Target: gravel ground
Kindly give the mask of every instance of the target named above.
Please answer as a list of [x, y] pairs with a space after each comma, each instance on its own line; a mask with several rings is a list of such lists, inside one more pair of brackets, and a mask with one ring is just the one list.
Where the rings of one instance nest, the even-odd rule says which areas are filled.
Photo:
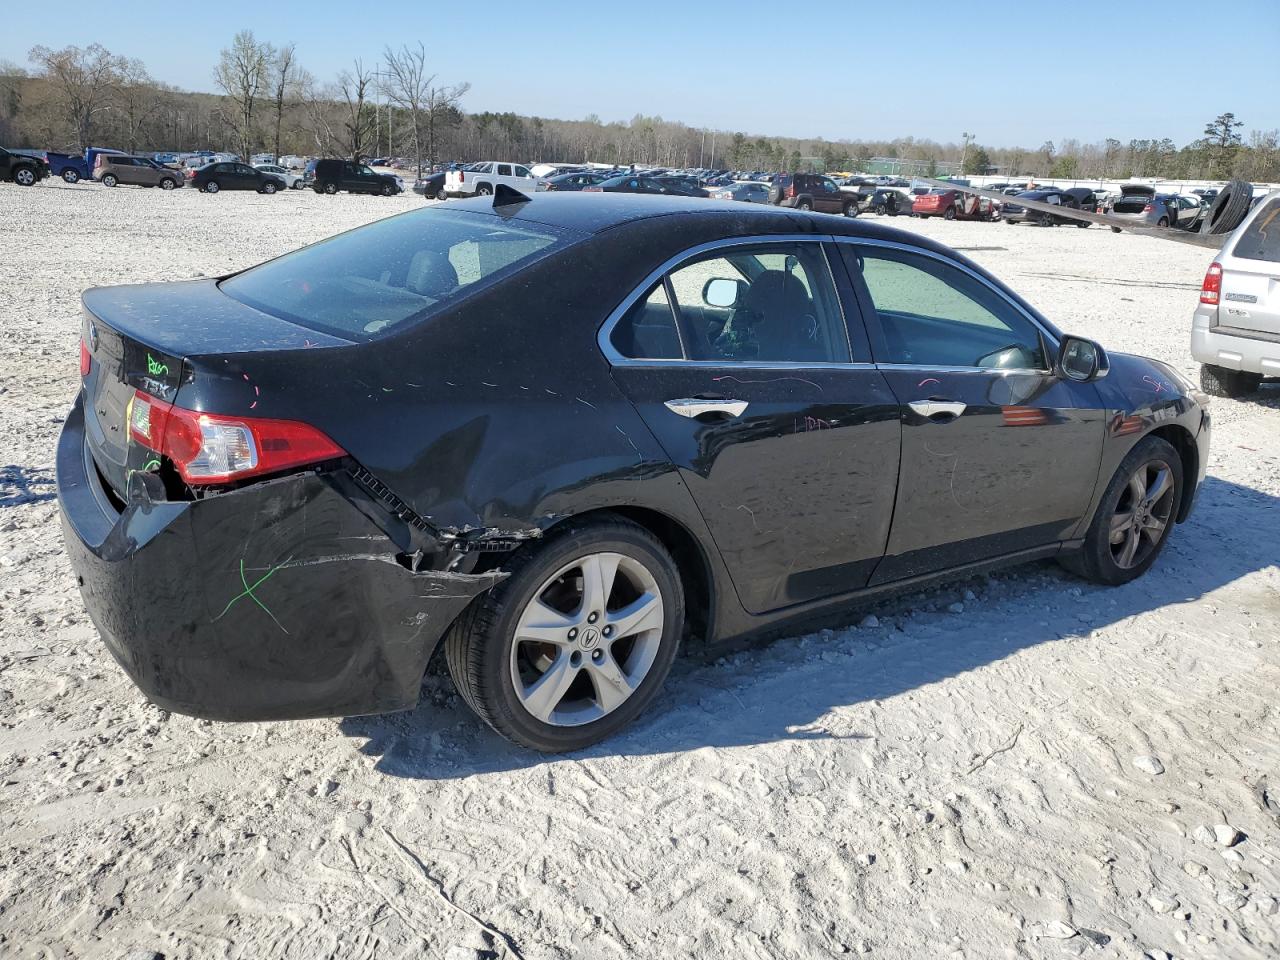
[[[191, 277], [234, 269], [423, 201], [305, 194], [210, 196], [51, 182], [28, 190], [0, 184], [0, 221], [9, 224], [0, 281], [0, 572], [0, 956], [36, 958], [605, 957], [958, 957], [1273, 958], [1280, 954], [1280, 508], [1280, 389], [1243, 402], [1214, 401], [1214, 452], [1199, 505], [1147, 577], [1121, 589], [1095, 588], [1044, 564], [870, 605], [843, 629], [684, 657], [655, 708], [623, 736], [581, 754], [547, 760], [504, 744], [468, 713], [441, 674], [428, 676], [421, 708], [405, 715], [262, 725], [213, 725], [149, 706], [111, 660], [86, 617], [62, 552], [53, 484], [54, 440], [77, 385], [78, 294], [91, 285]], [[1105, 231], [899, 220], [898, 224], [960, 247], [1008, 281], [1066, 329], [1166, 360], [1192, 374], [1187, 331], [1207, 251]]]

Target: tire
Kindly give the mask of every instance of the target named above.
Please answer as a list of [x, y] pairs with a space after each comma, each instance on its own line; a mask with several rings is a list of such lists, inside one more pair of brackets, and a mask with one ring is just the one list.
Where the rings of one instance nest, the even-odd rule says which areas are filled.
[[1168, 217], [1160, 217], [1156, 226], [1166, 228], [1170, 226]]
[[1038, 225], [1042, 227], [1049, 227], [1053, 225], [1052, 215], [1046, 213], [1042, 213], [1037, 220]]
[[483, 184], [478, 187], [476, 193], [479, 196], [490, 196], [493, 192], [493, 187], [488, 184]]
[[1182, 463], [1178, 452], [1160, 437], [1149, 436], [1138, 442], [1123, 460], [1105, 491], [1079, 551], [1062, 558], [1064, 566], [1091, 581], [1106, 585], [1121, 585], [1139, 577], [1154, 563], [1169, 538], [1183, 493]]
[[1016, 225], [1016, 221], [1010, 219], [1006, 219], [1005, 221], [1008, 225], [1012, 226]]
[[210, 180], [205, 184], [204, 189], [205, 192], [211, 194], [215, 194], [219, 192], [220, 188], [218, 182], [215, 180]]
[[956, 219], [956, 213], [954, 207], [949, 207], [945, 212], [943, 216], [945, 220], [952, 220]]
[[1200, 234], [1222, 235], [1232, 232], [1243, 220], [1251, 207], [1253, 188], [1251, 183], [1239, 180], [1231, 180], [1215, 198], [1207, 216], [1204, 217], [1199, 229]]
[[843, 210], [843, 216], [850, 218], [856, 218], [858, 215], [858, 209], [856, 203], [849, 203], [851, 204], [846, 204]]
[[[445, 637], [445, 656], [453, 682], [468, 705], [501, 736], [531, 749], [547, 752], [575, 751], [613, 735], [640, 714], [658, 694], [677, 652], [684, 616], [682, 584], [675, 563], [660, 542], [646, 530], [619, 517], [571, 522], [521, 549], [505, 567], [510, 576], [470, 605]], [[660, 623], [652, 619], [644, 630], [605, 641], [602, 635], [609, 622], [587, 619], [575, 584], [584, 580], [575, 562], [603, 555], [619, 559], [613, 596], [625, 605], [640, 580], [646, 595], [658, 597]], [[517, 631], [539, 597], [564, 620], [540, 631], [555, 641], [516, 641]], [[565, 680], [556, 693], [537, 703], [537, 681], [556, 672]], [[617, 679], [615, 685], [602, 687], [596, 662], [610, 664]], [[606, 709], [604, 702], [619, 694], [626, 679], [636, 684]], [[557, 612], [564, 609], [576, 611], [569, 616]], [[622, 665], [612, 659], [618, 650]]]
[[78, 171], [72, 168], [65, 168], [61, 175], [65, 182], [69, 184], [75, 184], [79, 182], [80, 178]]
[[1200, 371], [1200, 382], [1202, 390], [1215, 397], [1237, 398], [1256, 392], [1261, 383], [1261, 374], [1229, 369], [1214, 365], [1203, 364]]
[[1113, 233], [1117, 233], [1117, 234], [1122, 232], [1121, 228], [1113, 226], [1110, 228]]
[[916, 215], [919, 219], [924, 220], [928, 220], [931, 216], [923, 213]]
[[170, 178], [164, 178], [158, 184], [161, 189], [169, 192], [177, 187], [176, 181]]
[[384, 197], [390, 197], [395, 193], [394, 188], [389, 184], [384, 184], [379, 193]]
[[447, 195], [445, 190], [442, 185], [437, 191], [435, 197], [438, 201], [443, 201], [447, 199]]
[[1088, 228], [1093, 224], [1089, 221], [1078, 220], [1080, 221], [1076, 221], [1076, 226], [1081, 229]]
[[268, 195], [274, 195], [277, 191], [277, 184], [273, 181], [266, 181], [260, 189], [260, 193]]
[[101, 179], [102, 184], [107, 187], [116, 187], [118, 184], [118, 180], [116, 176], [108, 173], [104, 175]]
[[803, 199], [797, 202], [795, 209], [802, 211], [810, 211], [812, 207], [811, 201]]
[[338, 191], [338, 185], [334, 182], [327, 182], [320, 188], [323, 193], [330, 196], [335, 195]]

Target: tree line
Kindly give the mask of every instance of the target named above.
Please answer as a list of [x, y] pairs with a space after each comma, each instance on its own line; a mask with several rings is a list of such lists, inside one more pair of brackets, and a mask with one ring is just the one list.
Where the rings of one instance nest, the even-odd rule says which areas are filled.
[[578, 121], [528, 117], [509, 112], [467, 112], [462, 105], [470, 84], [442, 80], [430, 70], [425, 46], [386, 47], [378, 58], [359, 58], [327, 82], [318, 79], [302, 64], [294, 44], [272, 45], [246, 30], [237, 33], [221, 54], [211, 76], [218, 93], [193, 93], [154, 80], [143, 62], [114, 54], [98, 44], [56, 50], [38, 45], [29, 52], [30, 68], [0, 62], [0, 145], [78, 151], [92, 144], [141, 151], [229, 150], [246, 158], [259, 152], [363, 158], [378, 155], [406, 156], [421, 169], [438, 162], [487, 158], [766, 170], [866, 170], [876, 158], [910, 160], [926, 172], [945, 164], [965, 172], [1082, 180], [1103, 178], [1226, 179], [1236, 175], [1255, 182], [1280, 181], [1280, 133], [1273, 129], [1243, 133], [1243, 122], [1227, 111], [1207, 123], [1202, 137], [1180, 146], [1167, 138], [1045, 141], [1038, 149], [983, 147], [967, 132], [958, 143], [902, 137], [891, 140], [792, 138], [700, 129], [656, 116], [637, 115], [627, 122], [603, 122], [595, 114]]

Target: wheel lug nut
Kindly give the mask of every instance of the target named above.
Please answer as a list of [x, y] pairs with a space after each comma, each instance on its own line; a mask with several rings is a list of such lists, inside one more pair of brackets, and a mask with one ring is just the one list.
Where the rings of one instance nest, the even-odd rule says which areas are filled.
[[602, 631], [603, 636], [607, 638], [611, 636], [613, 632], [613, 626], [605, 626]]
[[598, 663], [603, 660], [603, 651], [596, 649], [592, 654], [592, 660]]
[[577, 628], [571, 628], [568, 633], [568, 639], [573, 640], [577, 638], [578, 632]]
[[599, 614], [592, 612], [588, 617], [588, 622], [592, 624], [596, 623], [599, 618]]

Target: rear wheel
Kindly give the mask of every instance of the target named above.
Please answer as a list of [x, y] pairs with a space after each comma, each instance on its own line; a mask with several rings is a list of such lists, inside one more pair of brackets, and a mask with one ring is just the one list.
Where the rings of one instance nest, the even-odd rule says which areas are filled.
[[215, 180], [210, 180], [205, 184], [204, 191], [210, 194], [216, 194], [220, 188], [218, 182]]
[[843, 209], [843, 216], [851, 218], [856, 218], [858, 215], [858, 208], [856, 203], [848, 203]]
[[1038, 219], [1038, 224], [1043, 227], [1049, 227], [1053, 225], [1052, 215], [1043, 212]]
[[1087, 228], [1091, 226], [1091, 222], [1082, 220], [1080, 220], [1075, 223], [1078, 228]]
[[803, 211], [810, 211], [812, 208], [811, 202], [805, 198], [796, 203], [796, 209]]
[[501, 735], [525, 747], [550, 752], [577, 750], [612, 735], [640, 714], [658, 693], [674, 659], [684, 618], [683, 592], [675, 563], [660, 542], [644, 529], [620, 518], [566, 525], [542, 542], [525, 548], [505, 568], [511, 575], [471, 605], [446, 636], [445, 656], [456, 687], [473, 710]]
[[1243, 371], [1233, 370], [1213, 365], [1205, 364], [1201, 366], [1200, 377], [1201, 388], [1207, 393], [1214, 396], [1233, 398], [1240, 397], [1255, 392], [1261, 384], [1261, 375]]
[[1113, 226], [1110, 228], [1113, 233], [1122, 233], [1121, 228]]
[[954, 220], [956, 217], [956, 212], [954, 207], [948, 207], [943, 215], [945, 220]]
[[444, 187], [442, 186], [438, 188], [435, 194], [435, 199], [442, 201], [447, 200], [447, 195]]
[[105, 174], [101, 179], [102, 184], [107, 187], [114, 187], [118, 185], [118, 180], [116, 176], [112, 174]]
[[323, 192], [327, 195], [335, 195], [338, 191], [338, 187], [336, 183], [332, 182], [326, 182], [322, 188]]
[[65, 168], [61, 175], [65, 182], [69, 184], [77, 184], [80, 178], [78, 171], [72, 168]]
[[1157, 226], [1162, 227], [1169, 227], [1169, 219], [1166, 217], [1161, 217], [1158, 221]]
[[1109, 585], [1120, 585], [1139, 577], [1154, 563], [1170, 534], [1183, 489], [1182, 463], [1177, 451], [1163, 439], [1149, 435], [1138, 443], [1123, 460], [1105, 492], [1079, 552], [1062, 558], [1065, 566], [1092, 581]]
[[488, 196], [493, 194], [493, 188], [488, 184], [482, 184], [477, 189], [477, 195], [482, 196]]

